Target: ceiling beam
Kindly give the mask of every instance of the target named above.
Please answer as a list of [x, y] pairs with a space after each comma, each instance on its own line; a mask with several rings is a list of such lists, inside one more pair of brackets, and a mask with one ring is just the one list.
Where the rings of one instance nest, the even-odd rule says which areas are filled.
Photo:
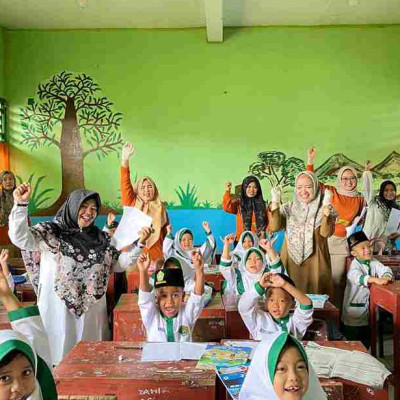
[[223, 42], [223, 0], [205, 0], [206, 30], [207, 28], [207, 42]]

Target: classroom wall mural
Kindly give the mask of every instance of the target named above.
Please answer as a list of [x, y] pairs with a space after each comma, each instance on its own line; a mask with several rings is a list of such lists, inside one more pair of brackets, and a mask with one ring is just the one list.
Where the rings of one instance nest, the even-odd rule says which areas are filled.
[[237, 194], [244, 176], [253, 174], [259, 177], [265, 197], [269, 199], [271, 186], [280, 185], [284, 190], [286, 199], [291, 199], [294, 178], [305, 166], [307, 147], [317, 147], [315, 166], [318, 177], [329, 185], [335, 182], [335, 173], [342, 165], [351, 164], [361, 175], [366, 160], [371, 160], [377, 188], [382, 179], [390, 178], [400, 184], [400, 47], [400, 26], [382, 27], [270, 28], [227, 29], [227, 40], [217, 46], [204, 42], [204, 29], [160, 30], [32, 31], [4, 30], [5, 48], [5, 93], [9, 106], [9, 138], [11, 149], [11, 167], [22, 180], [31, 179], [37, 189], [31, 211], [40, 214], [52, 214], [69, 191], [76, 187], [98, 190], [107, 207], [121, 211], [119, 185], [120, 147], [125, 140], [133, 142], [136, 151], [130, 163], [132, 181], [146, 174], [157, 183], [162, 198], [173, 215], [198, 216], [197, 224], [210, 213], [224, 213], [220, 209], [226, 181], [231, 181]]
[[[84, 159], [91, 155], [95, 155], [100, 163], [110, 153], [119, 151], [123, 141], [119, 128], [121, 124], [122, 114], [112, 110], [113, 103], [106, 97], [97, 95], [100, 90], [99, 85], [89, 76], [83, 73], [75, 75], [70, 72], [62, 71], [58, 74], [53, 76], [47, 81], [39, 83], [37, 91], [37, 99], [30, 99], [27, 106], [20, 108], [20, 124], [22, 128], [22, 138], [20, 143], [26, 146], [32, 151], [41, 147], [54, 147], [58, 149], [61, 161], [61, 192], [56, 201], [50, 207], [40, 210], [45, 215], [53, 215], [65, 200], [68, 194], [72, 191], [79, 188], [85, 188]], [[45, 202], [44, 194], [48, 194], [54, 189], [47, 189], [47, 191], [33, 193], [33, 198], [39, 197], [40, 204], [35, 204], [36, 212], [39, 212], [39, 206]], [[35, 186], [41, 183], [45, 176], [40, 176], [37, 181]], [[33, 174], [29, 179], [32, 183]], [[52, 172], [57, 174], [57, 170]]]

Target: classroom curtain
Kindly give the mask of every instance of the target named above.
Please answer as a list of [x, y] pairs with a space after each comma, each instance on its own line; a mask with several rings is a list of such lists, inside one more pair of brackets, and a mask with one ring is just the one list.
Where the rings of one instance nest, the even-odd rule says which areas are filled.
[[0, 171], [4, 170], [8, 170], [10, 169], [9, 160], [9, 147], [8, 143], [4, 142], [0, 142]]

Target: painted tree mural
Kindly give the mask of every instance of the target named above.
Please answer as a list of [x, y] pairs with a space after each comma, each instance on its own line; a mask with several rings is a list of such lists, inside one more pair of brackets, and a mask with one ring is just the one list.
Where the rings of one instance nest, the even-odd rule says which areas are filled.
[[93, 153], [100, 160], [111, 153], [118, 151], [123, 142], [119, 129], [122, 119], [122, 113], [112, 111], [112, 103], [107, 97], [95, 95], [100, 91], [99, 85], [90, 77], [85, 74], [73, 74], [69, 72], [63, 71], [44, 82], [39, 84], [37, 92], [38, 100], [31, 102], [20, 111], [20, 123], [23, 130], [21, 143], [27, 145], [32, 151], [41, 147], [57, 147], [60, 151], [62, 171], [61, 170], [62, 186], [60, 196], [52, 206], [45, 210], [45, 213], [54, 213], [72, 190], [85, 187], [84, 170], [84, 159]]
[[276, 151], [271, 151], [259, 153], [257, 157], [259, 161], [253, 162], [249, 168], [249, 172], [257, 177], [261, 180], [267, 178], [271, 187], [275, 187], [279, 186], [283, 190], [287, 189], [291, 186], [294, 186], [296, 175], [305, 169], [305, 164], [303, 160], [295, 157], [289, 157], [288, 159], [284, 153]]

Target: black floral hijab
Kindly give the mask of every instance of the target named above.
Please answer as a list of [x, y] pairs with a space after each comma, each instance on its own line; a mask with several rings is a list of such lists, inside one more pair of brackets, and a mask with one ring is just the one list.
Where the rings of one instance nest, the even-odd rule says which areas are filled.
[[[98, 193], [81, 189], [72, 192], [58, 211], [53, 222], [40, 223], [30, 228], [31, 233], [46, 245], [46, 250], [59, 255], [59, 265], [55, 280], [55, 291], [71, 313], [79, 317], [84, 313], [106, 293], [108, 279], [112, 269], [112, 265], [117, 261], [119, 253], [110, 243], [110, 237], [93, 224], [86, 228], [80, 229], [78, 225], [78, 215], [81, 205], [86, 201], [94, 199], [99, 210], [101, 203]], [[31, 280], [38, 282], [40, 271], [40, 259], [32, 257], [30, 263], [25, 254], [24, 258]]]
[[384, 196], [384, 192], [386, 188], [386, 186], [391, 185], [392, 185], [396, 193], [397, 191], [396, 185], [391, 180], [386, 180], [381, 184], [378, 196], [376, 197], [376, 201], [379, 208], [385, 215], [385, 219], [389, 219], [390, 212], [392, 208], [399, 209], [400, 209], [400, 208], [396, 200], [387, 200]]
[[13, 196], [13, 192], [16, 187], [16, 182], [15, 175], [10, 170], [5, 170], [0, 173], [0, 184], [2, 184], [3, 180], [6, 175], [11, 175], [14, 179], [14, 186], [11, 190], [7, 190], [2, 187], [0, 191], [0, 226], [6, 226], [8, 222], [9, 215], [12, 209], [14, 202]]
[[[252, 176], [248, 176], [243, 180], [241, 188], [241, 196], [240, 207], [244, 228], [244, 229], [251, 232], [252, 222], [252, 216], [254, 211], [256, 222], [256, 227], [258, 236], [266, 229], [266, 204], [263, 198], [261, 186], [259, 181], [256, 177]], [[254, 182], [257, 185], [257, 193], [255, 197], [249, 198], [246, 194], [246, 190], [250, 183]]]

